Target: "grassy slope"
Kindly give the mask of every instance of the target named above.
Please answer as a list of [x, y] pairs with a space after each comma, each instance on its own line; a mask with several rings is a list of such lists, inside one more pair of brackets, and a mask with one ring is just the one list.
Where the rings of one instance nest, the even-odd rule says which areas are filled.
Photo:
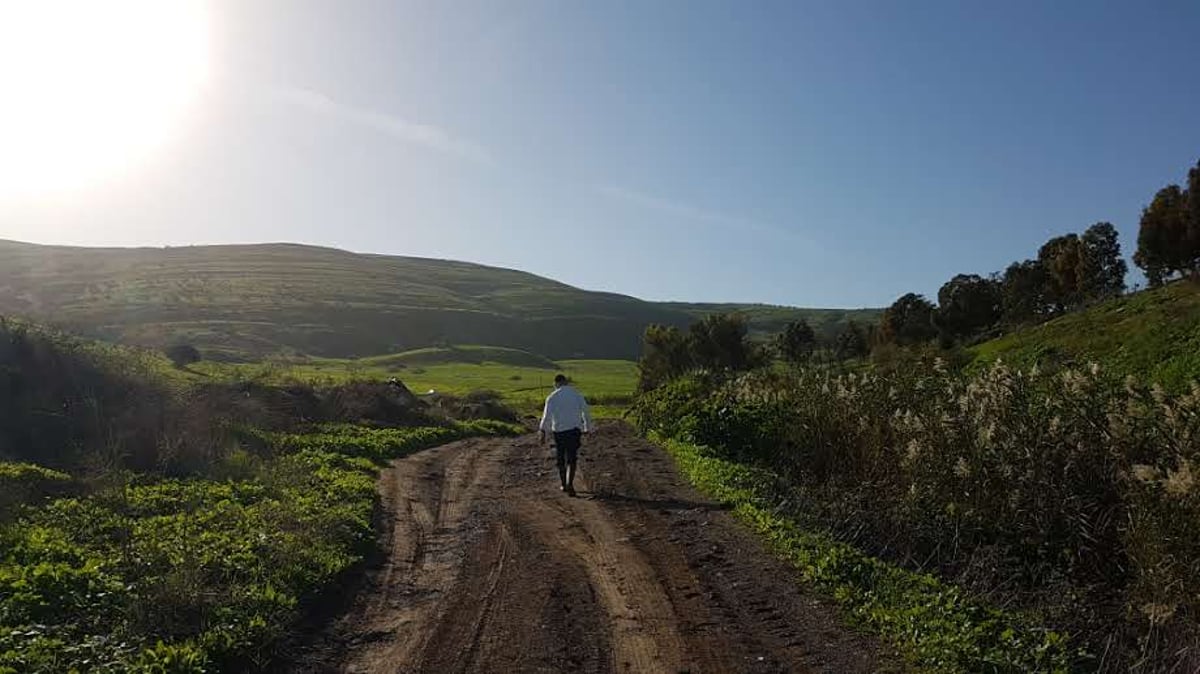
[[707, 314], [716, 313], [741, 312], [750, 319], [752, 332], [759, 337], [779, 333], [788, 322], [803, 319], [809, 323], [817, 334], [826, 339], [833, 339], [849, 320], [853, 320], [863, 324], [878, 322], [883, 310], [870, 308], [858, 309], [815, 309], [756, 304], [667, 303], [667, 307], [685, 312], [694, 318], [700, 318]]
[[1170, 388], [1178, 388], [1200, 377], [1200, 286], [1180, 281], [1164, 288], [1137, 293], [975, 346], [972, 350], [977, 363], [990, 363], [1001, 357], [1005, 362], [1019, 365], [1099, 362], [1104, 368], [1121, 375], [1133, 375], [1159, 382]]
[[55, 247], [0, 241], [0, 313], [26, 316], [93, 337], [154, 347], [180, 341], [192, 342], [212, 357], [256, 359], [268, 354], [291, 353], [338, 357], [391, 353], [441, 344], [489, 344], [535, 352], [551, 358], [634, 358], [638, 353], [641, 332], [649, 322], [684, 325], [706, 310], [687, 305], [656, 304], [621, 295], [586, 291], [523, 272], [452, 261], [358, 254], [332, 249], [288, 244], [125, 249]]

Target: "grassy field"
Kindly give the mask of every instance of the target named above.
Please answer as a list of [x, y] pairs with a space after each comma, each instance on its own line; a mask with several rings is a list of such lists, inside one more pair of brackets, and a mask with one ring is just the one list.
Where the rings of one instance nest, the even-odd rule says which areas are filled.
[[202, 362], [188, 368], [199, 376], [224, 379], [236, 378], [255, 379], [271, 383], [293, 380], [315, 383], [335, 383], [353, 380], [385, 380], [395, 376], [418, 395], [433, 392], [463, 395], [473, 391], [490, 390], [500, 393], [506, 403], [523, 413], [535, 413], [553, 386], [554, 375], [562, 371], [592, 401], [596, 416], [614, 416], [622, 412], [633, 394], [637, 379], [636, 363], [624, 360], [562, 360], [555, 363], [546, 360], [546, 366], [533, 366], [539, 357], [519, 351], [489, 347], [464, 346], [433, 350], [429, 349], [361, 359], [300, 359], [249, 364], [236, 363]]
[[[176, 343], [192, 343], [211, 359], [253, 361], [285, 354], [345, 358], [406, 351], [435, 345], [485, 343], [530, 351], [555, 359], [636, 358], [645, 326], [653, 322], [684, 327], [700, 314], [737, 309], [742, 305], [698, 305], [655, 303], [611, 293], [587, 291], [528, 273], [456, 261], [364, 254], [326, 248], [288, 244], [121, 249], [43, 246], [0, 240], [0, 313], [46, 322], [75, 333], [109, 341], [157, 348]], [[770, 332], [784, 318], [808, 317], [817, 326], [841, 320], [842, 312], [781, 307], [746, 307], [755, 332]]]
[[999, 360], [1019, 366], [1098, 363], [1109, 371], [1122, 375], [1134, 375], [1177, 390], [1200, 377], [1200, 285], [1188, 282], [1177, 282], [1163, 288], [1136, 293], [1027, 329], [1015, 332], [971, 348], [978, 367]]

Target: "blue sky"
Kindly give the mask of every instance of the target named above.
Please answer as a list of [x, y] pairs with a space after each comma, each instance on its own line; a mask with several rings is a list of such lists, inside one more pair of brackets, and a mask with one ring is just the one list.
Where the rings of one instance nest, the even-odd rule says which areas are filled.
[[117, 177], [65, 195], [0, 203], [0, 238], [91, 245], [179, 245], [193, 243], [296, 241], [371, 252], [451, 258], [518, 268], [581, 286], [656, 299], [763, 302], [824, 307], [880, 306], [909, 290], [931, 295], [956, 272], [991, 272], [1033, 254], [1046, 238], [1108, 219], [1118, 227], [1127, 253], [1132, 253], [1140, 210], [1160, 186], [1179, 181], [1200, 156], [1199, 2], [614, 2], [509, 1], [451, 2], [227, 1], [211, 3], [211, 78], [184, 127], [151, 158]]

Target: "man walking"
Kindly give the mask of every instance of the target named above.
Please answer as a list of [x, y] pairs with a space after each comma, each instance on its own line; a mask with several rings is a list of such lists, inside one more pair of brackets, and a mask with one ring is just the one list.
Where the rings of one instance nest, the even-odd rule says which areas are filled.
[[556, 450], [556, 459], [562, 490], [572, 497], [576, 495], [573, 485], [578, 455], [583, 433], [589, 432], [591, 420], [586, 401], [581, 393], [569, 385], [565, 375], [557, 374], [554, 381], [555, 390], [547, 397], [539, 429], [539, 442], [545, 444], [547, 430], [553, 433]]

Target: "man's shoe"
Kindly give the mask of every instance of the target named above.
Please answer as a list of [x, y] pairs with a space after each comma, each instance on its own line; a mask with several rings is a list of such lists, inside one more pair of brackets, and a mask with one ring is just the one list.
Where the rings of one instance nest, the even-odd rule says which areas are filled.
[[574, 486], [567, 486], [565, 490], [568, 495], [572, 497], [576, 497], [576, 492], [573, 487]]

